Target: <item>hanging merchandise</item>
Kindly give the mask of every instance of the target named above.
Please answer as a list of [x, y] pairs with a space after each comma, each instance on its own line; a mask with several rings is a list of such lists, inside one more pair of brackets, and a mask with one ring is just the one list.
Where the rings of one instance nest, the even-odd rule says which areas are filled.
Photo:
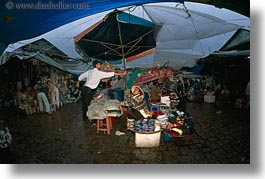
[[152, 74], [158, 77], [159, 78], [160, 77], [159, 70], [158, 68], [155, 68], [151, 70], [151, 74]]
[[134, 84], [134, 85], [138, 85], [146, 83], [157, 80], [158, 78], [158, 77], [150, 73], [145, 74], [141, 75], [135, 79]]

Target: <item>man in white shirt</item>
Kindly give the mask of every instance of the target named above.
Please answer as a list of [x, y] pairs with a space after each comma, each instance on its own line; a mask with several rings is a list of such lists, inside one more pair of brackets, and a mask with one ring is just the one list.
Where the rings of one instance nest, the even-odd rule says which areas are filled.
[[94, 60], [93, 63], [94, 69], [86, 71], [79, 76], [78, 79], [76, 86], [78, 89], [80, 86], [80, 81], [87, 79], [83, 87], [82, 88], [82, 108], [83, 120], [86, 120], [87, 118], [86, 114], [88, 106], [89, 106], [94, 94], [95, 90], [98, 86], [100, 82], [101, 79], [107, 78], [115, 76], [125, 76], [127, 73], [127, 71], [123, 71], [122, 73], [110, 72], [104, 72], [99, 70], [101, 66], [101, 62], [97, 60]]

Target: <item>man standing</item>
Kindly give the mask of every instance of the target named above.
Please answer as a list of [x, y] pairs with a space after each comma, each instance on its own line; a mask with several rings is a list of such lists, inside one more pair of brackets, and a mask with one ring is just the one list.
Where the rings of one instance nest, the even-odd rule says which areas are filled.
[[178, 105], [178, 109], [184, 112], [185, 112], [186, 108], [187, 96], [187, 88], [188, 88], [185, 82], [182, 74], [179, 74], [178, 76], [179, 82], [178, 80], [177, 91], [180, 96], [180, 101]]
[[87, 119], [86, 113], [87, 111], [88, 106], [89, 106], [94, 94], [95, 90], [98, 86], [100, 82], [101, 79], [107, 78], [115, 76], [123, 76], [127, 74], [127, 71], [123, 71], [122, 73], [110, 72], [104, 72], [99, 70], [101, 66], [101, 65], [100, 61], [96, 60], [94, 60], [93, 63], [94, 69], [86, 71], [79, 76], [78, 79], [76, 86], [78, 89], [80, 86], [80, 81], [86, 79], [86, 81], [83, 87], [82, 88], [82, 110], [83, 120]]

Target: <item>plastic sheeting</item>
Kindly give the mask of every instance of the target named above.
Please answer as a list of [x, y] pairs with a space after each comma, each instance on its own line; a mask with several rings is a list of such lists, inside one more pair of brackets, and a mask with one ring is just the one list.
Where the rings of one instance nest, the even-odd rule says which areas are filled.
[[[118, 103], [117, 100], [109, 99], [101, 99], [99, 100], [92, 100], [90, 105], [88, 107], [87, 114], [87, 118], [88, 116], [89, 120], [98, 119], [104, 119], [108, 113], [109, 110], [112, 116], [114, 116], [113, 110], [114, 111], [120, 111], [120, 108]], [[119, 117], [121, 114], [121, 112], [116, 112], [116, 117]]]
[[[155, 67], [160, 67], [164, 64], [168, 64], [173, 69], [179, 70], [183, 67], [194, 67], [199, 59], [203, 58], [217, 51], [231, 38], [236, 30], [246, 26], [231, 20], [224, 15], [229, 12], [224, 10], [216, 9], [206, 6], [201, 6], [201, 9], [196, 11], [180, 5], [176, 7], [172, 2], [167, 4], [148, 4], [143, 6], [144, 12], [155, 25], [156, 41], [157, 45], [154, 53], [134, 60], [128, 61], [126, 64], [127, 68], [140, 67], [146, 68]], [[235, 13], [230, 15], [230, 19], [237, 19]], [[141, 7], [132, 12], [132, 14], [139, 13]], [[247, 21], [247, 18], [241, 18], [243, 19]], [[240, 19], [239, 15], [238, 19]]]
[[6, 62], [12, 55], [13, 57], [15, 56], [21, 60], [24, 60], [33, 58], [50, 65], [58, 68], [64, 71], [68, 72], [72, 74], [80, 74], [89, 69], [90, 69], [91, 65], [82, 61], [66, 61], [56, 60], [49, 57], [47, 55], [36, 52], [27, 52], [20, 50], [16, 50], [16, 51], [8, 53], [5, 53], [2, 57], [3, 62]]
[[[202, 6], [200, 5], [197, 11], [190, 9], [188, 5], [186, 10], [182, 5], [175, 7], [177, 3], [167, 3], [167, 5], [162, 5], [152, 4], [144, 5], [144, 9], [140, 7], [135, 8], [133, 12], [131, 8], [130, 13], [149, 20], [154, 20], [156, 25], [157, 45], [154, 53], [125, 63], [127, 68], [141, 67], [145, 67], [149, 68], [162, 66], [163, 64], [167, 63], [174, 69], [179, 69], [183, 67], [193, 67], [198, 59], [202, 58], [218, 50], [233, 34], [233, 28], [240, 28], [241, 21], [248, 21], [249, 25], [249, 18], [242, 17], [226, 10], [209, 7], [206, 5]], [[53, 44], [65, 53], [70, 58], [80, 59], [81, 56], [75, 50], [73, 37], [74, 37], [89, 27], [101, 20], [110, 11], [92, 15], [83, 19], [61, 27], [55, 30], [45, 34], [41, 37], [49, 40]], [[40, 38], [40, 37], [10, 45], [5, 52], [11, 52], [24, 45]], [[237, 24], [228, 18], [223, 18], [220, 14], [226, 15], [234, 19], [239, 19]], [[6, 59], [1, 57], [0, 60], [0, 64], [4, 63]], [[114, 64], [118, 67], [122, 68], [124, 64]], [[192, 35], [191, 30], [195, 30], [197, 32]], [[177, 25], [179, 21], [182, 25]], [[185, 21], [188, 25], [184, 25]], [[186, 40], [182, 38], [187, 37]], [[197, 6], [196, 2], [194, 6]]]
[[[0, 43], [8, 44], [12, 43], [29, 38], [35, 37], [42, 34], [61, 26], [84, 17], [105, 11], [117, 8], [134, 5], [138, 5], [155, 2], [163, 2], [163, 0], [95, 0], [63, 0], [54, 0], [50, 1], [46, 0], [39, 1], [33, 0], [17, 0], [13, 1], [9, 0], [1, 0], [0, 5], [1, 10], [0, 27], [2, 28], [0, 36]], [[184, 2], [181, 0], [166, 0], [166, 2]]]

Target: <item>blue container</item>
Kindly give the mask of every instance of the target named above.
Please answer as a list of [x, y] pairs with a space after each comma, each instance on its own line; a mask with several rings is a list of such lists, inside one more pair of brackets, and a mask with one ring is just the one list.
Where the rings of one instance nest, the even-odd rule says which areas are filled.
[[110, 98], [111, 99], [116, 99], [120, 101], [124, 101], [124, 90], [123, 90], [120, 88], [117, 88], [113, 89], [109, 89], [108, 91], [108, 95]]
[[171, 137], [168, 133], [164, 132], [163, 133], [163, 138], [164, 142], [170, 142], [171, 141]]

